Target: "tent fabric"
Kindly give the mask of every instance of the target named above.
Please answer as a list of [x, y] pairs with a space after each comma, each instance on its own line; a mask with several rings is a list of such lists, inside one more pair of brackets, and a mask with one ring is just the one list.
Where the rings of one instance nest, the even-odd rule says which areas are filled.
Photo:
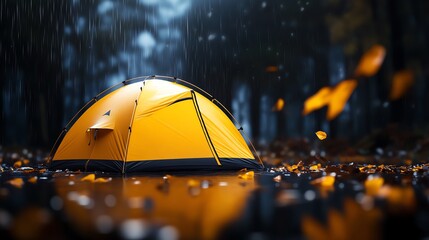
[[188, 87], [172, 81], [154, 78], [132, 83], [116, 89], [94, 102], [74, 123], [67, 131], [52, 158], [51, 169], [59, 169], [118, 172], [126, 173], [131, 172], [173, 170], [190, 170], [195, 169], [204, 170], [239, 169], [245, 168], [258, 169], [263, 167], [255, 158], [240, 132], [226, 114], [213, 102], [198, 92]]

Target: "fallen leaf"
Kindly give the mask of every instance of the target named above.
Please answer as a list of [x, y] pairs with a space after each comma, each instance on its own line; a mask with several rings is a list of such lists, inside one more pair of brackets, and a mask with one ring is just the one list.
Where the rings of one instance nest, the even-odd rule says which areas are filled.
[[238, 177], [242, 179], [248, 180], [252, 180], [254, 177], [254, 171], [250, 171], [243, 174], [240, 174]]
[[276, 182], [281, 182], [282, 177], [280, 176], [282, 175], [278, 175], [272, 179]]
[[412, 71], [410, 70], [401, 70], [403, 71], [396, 72], [393, 77], [391, 89], [389, 97], [390, 100], [395, 100], [399, 99], [404, 96], [414, 83], [414, 75]]
[[332, 92], [328, 107], [327, 118], [328, 120], [332, 120], [338, 116], [343, 110], [349, 98], [353, 92], [357, 85], [357, 81], [353, 79], [347, 79], [349, 80], [344, 80], [337, 85]]
[[95, 174], [88, 174], [88, 175], [82, 178], [81, 181], [85, 181], [94, 182], [95, 180]]
[[327, 138], [327, 136], [326, 132], [322, 131], [318, 131], [315, 133], [317, 137], [321, 140], [323, 140]]
[[272, 111], [281, 111], [283, 109], [284, 105], [284, 100], [281, 98], [279, 98], [276, 102], [272, 109]]
[[366, 77], [370, 77], [376, 74], [381, 66], [384, 60], [386, 52], [385, 48], [381, 45], [375, 45], [365, 52], [361, 58], [359, 63], [355, 71], [355, 76], [358, 77], [362, 76]]
[[31, 160], [25, 159], [21, 162], [23, 162], [23, 165], [27, 165], [31, 162], [29, 161]]
[[311, 166], [310, 165], [309, 170], [314, 171], [319, 171], [321, 167], [321, 164], [316, 164]]
[[323, 87], [316, 93], [312, 96], [307, 99], [304, 103], [304, 108], [302, 114], [306, 115], [310, 113], [323, 107], [329, 103], [330, 99], [331, 91], [332, 91], [331, 87]]
[[24, 182], [22, 178], [16, 178], [12, 179], [6, 182], [13, 186], [17, 188], [22, 188], [22, 187], [24, 184]]

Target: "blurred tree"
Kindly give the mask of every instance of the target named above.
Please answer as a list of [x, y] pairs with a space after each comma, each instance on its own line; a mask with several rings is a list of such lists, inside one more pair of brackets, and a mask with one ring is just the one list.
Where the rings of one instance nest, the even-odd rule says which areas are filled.
[[[3, 94], [2, 106], [11, 106], [11, 112], [1, 114], [17, 115], [26, 117], [25, 121], [13, 122], [9, 121], [7, 125], [3, 124], [6, 120], [2, 119], [2, 133], [8, 133], [9, 138], [3, 139], [8, 145], [28, 143], [35, 146], [47, 146], [50, 142], [49, 137], [58, 132], [62, 113], [62, 93], [61, 60], [58, 54], [61, 50], [62, 43], [62, 28], [64, 21], [64, 16], [67, 16], [67, 4], [57, 4], [57, 1], [21, 1], [5, 0], [0, 3], [1, 12], [0, 19], [1, 26], [0, 31], [2, 38], [0, 52], [1, 56], [0, 63], [0, 74], [9, 86], [14, 86], [18, 88], [17, 93], [24, 103], [10, 102], [12, 98], [6, 99]], [[22, 73], [22, 85], [16, 85], [19, 78]], [[2, 79], [2, 91], [9, 91], [3, 88], [7, 84]]]

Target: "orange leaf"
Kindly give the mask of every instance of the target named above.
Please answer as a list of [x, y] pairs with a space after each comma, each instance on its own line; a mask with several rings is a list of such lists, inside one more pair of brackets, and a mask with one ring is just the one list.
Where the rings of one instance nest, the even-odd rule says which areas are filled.
[[88, 175], [82, 178], [81, 181], [85, 181], [94, 182], [95, 180], [95, 174], [88, 174]]
[[329, 120], [331, 120], [337, 117], [343, 110], [349, 98], [353, 92], [357, 85], [357, 81], [353, 79], [348, 79], [350, 80], [344, 80], [341, 82], [333, 89], [328, 107], [327, 118]]
[[393, 77], [392, 85], [391, 89], [390, 96], [389, 95], [390, 100], [396, 100], [404, 96], [406, 93], [414, 83], [414, 75], [412, 71], [410, 70], [401, 70], [403, 71], [396, 72]]
[[22, 187], [24, 184], [24, 182], [22, 178], [15, 178], [13, 179], [12, 179], [8, 181], [7, 182], [13, 186], [17, 188], [22, 188]]
[[284, 100], [281, 98], [279, 98], [276, 102], [272, 109], [274, 111], [281, 111], [283, 109], [284, 105]]
[[304, 108], [302, 114], [306, 115], [314, 111], [315, 110], [322, 108], [324, 106], [329, 103], [330, 99], [331, 91], [331, 87], [323, 87], [315, 94], [307, 99], [304, 104]]
[[358, 77], [359, 76], [371, 77], [377, 73], [384, 60], [384, 59], [386, 52], [385, 48], [381, 45], [375, 45], [365, 52], [361, 58], [359, 63], [355, 71], [355, 75]]
[[327, 138], [327, 136], [326, 132], [322, 131], [318, 131], [315, 133], [317, 137], [321, 140], [323, 140]]

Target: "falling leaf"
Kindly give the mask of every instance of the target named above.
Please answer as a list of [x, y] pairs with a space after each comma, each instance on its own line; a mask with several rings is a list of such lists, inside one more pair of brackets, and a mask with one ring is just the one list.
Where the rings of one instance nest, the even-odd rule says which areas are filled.
[[326, 132], [322, 131], [318, 131], [315, 133], [317, 137], [321, 140], [323, 140], [327, 138], [327, 136]]
[[37, 182], [38, 178], [37, 176], [34, 176], [30, 178], [27, 180], [30, 184], [31, 183], [35, 184]]
[[359, 63], [355, 71], [355, 76], [358, 77], [362, 76], [366, 77], [370, 77], [376, 74], [378, 71], [383, 62], [385, 57], [386, 51], [384, 47], [380, 45], [374, 45], [366, 52], [365, 52], [361, 58]]
[[331, 91], [332, 93], [331, 87], [323, 87], [315, 94], [307, 99], [304, 103], [304, 108], [302, 114], [306, 115], [310, 113], [323, 107], [329, 103], [330, 99]]
[[393, 77], [391, 90], [390, 93], [390, 97], [389, 95], [390, 100], [395, 100], [399, 99], [404, 96], [414, 83], [414, 75], [412, 71], [408, 70], [401, 70], [403, 71], [396, 72]]
[[281, 182], [282, 177], [280, 176], [282, 175], [278, 175], [272, 179], [276, 182]]
[[276, 102], [272, 109], [274, 111], [281, 111], [283, 109], [284, 105], [284, 100], [281, 98], [279, 98]]
[[17, 188], [22, 188], [22, 187], [24, 184], [24, 182], [22, 178], [15, 178], [13, 179], [12, 179], [8, 181], [7, 182], [11, 185]]
[[333, 89], [328, 107], [327, 118], [328, 120], [332, 120], [338, 116], [343, 110], [349, 98], [353, 92], [357, 85], [357, 81], [353, 79], [348, 79], [350, 80], [344, 80], [341, 82]]
[[240, 174], [238, 177], [242, 179], [248, 180], [252, 180], [254, 177], [254, 171], [250, 171], [243, 174]]
[[88, 175], [82, 178], [81, 181], [85, 181], [94, 182], [95, 180], [95, 174], [88, 174]]
[[369, 175], [365, 181], [364, 185], [366, 190], [366, 192], [367, 194], [372, 196], [376, 195], [384, 183], [384, 179], [382, 177], [375, 175]]
[[267, 72], [274, 73], [272, 72], [277, 72], [278, 71], [278, 67], [276, 66], [267, 66], [265, 70]]

